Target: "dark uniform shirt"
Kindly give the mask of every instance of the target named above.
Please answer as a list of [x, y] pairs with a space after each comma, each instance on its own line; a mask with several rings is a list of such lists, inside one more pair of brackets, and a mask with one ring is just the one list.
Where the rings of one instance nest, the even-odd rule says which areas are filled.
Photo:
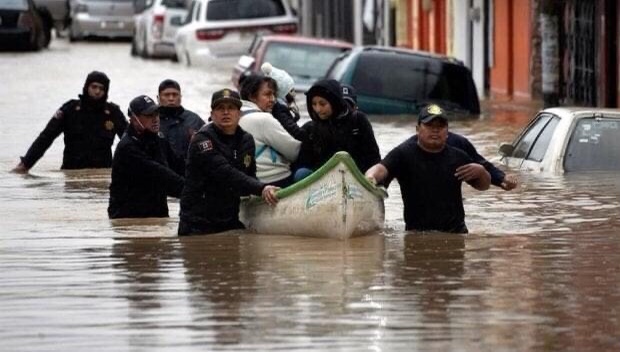
[[336, 152], [345, 151], [350, 154], [359, 169], [363, 172], [381, 160], [379, 149], [371, 124], [363, 111], [348, 111], [345, 115], [325, 120], [315, 119], [304, 124], [302, 128], [309, 139], [302, 142], [297, 165], [315, 170], [321, 166], [333, 156]]
[[176, 157], [169, 145], [168, 141], [161, 135], [149, 134], [137, 135], [133, 127], [129, 127], [115, 150], [112, 171], [108, 212], [110, 218], [168, 217], [167, 196], [180, 197], [184, 181], [180, 175], [184, 169], [184, 160]]
[[404, 206], [404, 216], [407, 230], [452, 232], [457, 233], [466, 233], [467, 229], [464, 219], [464, 212], [461, 189], [462, 182], [455, 175], [456, 169], [461, 166], [472, 162], [468, 155], [461, 150], [447, 145], [441, 152], [435, 153], [426, 152], [417, 145], [417, 138], [411, 137], [391, 151], [381, 162], [388, 170], [387, 185], [394, 177], [398, 180], [401, 190]]
[[160, 107], [160, 132], [163, 133], [168, 140], [173, 150], [178, 157], [185, 159], [187, 158], [187, 152], [192, 135], [200, 129], [205, 123], [199, 116], [191, 111], [187, 110], [182, 107], [173, 108], [165, 107]]
[[235, 135], [224, 135], [213, 123], [203, 127], [194, 137], [190, 145], [186, 173], [186, 183], [182, 193], [180, 204], [180, 214], [179, 235], [215, 233], [244, 227], [238, 218], [240, 201], [240, 196], [252, 194], [259, 195], [265, 185], [256, 179], [256, 163], [254, 158], [255, 148], [253, 137], [238, 127]]
[[[505, 173], [496, 167], [482, 156], [478, 152], [471, 142], [465, 137], [456, 133], [448, 132], [447, 144], [451, 146], [462, 150], [476, 163], [480, 164], [488, 171], [491, 176], [491, 183], [496, 186], [501, 187], [501, 183], [504, 181]], [[417, 142], [417, 134], [414, 138], [414, 141]]]
[[121, 137], [128, 125], [127, 120], [117, 105], [107, 102], [101, 107], [92, 107], [78, 99], [69, 101], [62, 106], [50, 120], [45, 128], [33, 143], [25, 155], [21, 158], [22, 162], [27, 168], [31, 168], [42, 156], [60, 134], [64, 132], [64, 147], [62, 169], [107, 168], [112, 165], [112, 155], [111, 148], [115, 135]]

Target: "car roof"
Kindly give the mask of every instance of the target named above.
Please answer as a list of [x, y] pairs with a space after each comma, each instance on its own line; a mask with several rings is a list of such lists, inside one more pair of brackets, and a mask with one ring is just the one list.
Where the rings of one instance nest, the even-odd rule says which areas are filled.
[[308, 37], [295, 35], [264, 35], [260, 38], [264, 41], [268, 42], [272, 42], [299, 43], [320, 45], [338, 47], [348, 48], [352, 48], [354, 44], [340, 40], [323, 38]]
[[605, 108], [587, 107], [572, 107], [556, 107], [544, 109], [539, 113], [551, 113], [558, 116], [562, 118], [578, 118], [584, 115], [594, 115], [598, 114], [607, 116], [615, 118], [620, 118], [620, 110], [616, 109]]
[[392, 47], [376, 46], [361, 46], [353, 49], [350, 55], [369, 54], [367, 53], [374, 54], [372, 53], [381, 54], [395, 54], [393, 53], [408, 55], [412, 55], [430, 59], [439, 60], [445, 63], [450, 64], [455, 64], [459, 65], [464, 66], [462, 61], [450, 56], [434, 53], [409, 49]]

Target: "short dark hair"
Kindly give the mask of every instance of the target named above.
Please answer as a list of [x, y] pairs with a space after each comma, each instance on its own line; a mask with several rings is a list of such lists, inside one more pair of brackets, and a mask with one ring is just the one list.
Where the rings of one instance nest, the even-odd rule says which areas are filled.
[[256, 95], [262, 84], [266, 82], [274, 91], [275, 95], [277, 91], [277, 84], [275, 80], [271, 77], [260, 74], [249, 74], [241, 83], [240, 93], [242, 100], [250, 100], [250, 98]]
[[174, 88], [180, 91], [181, 89], [179, 84], [177, 81], [170, 79], [164, 79], [160, 84], [158, 89], [158, 93], [166, 89], [170, 88]]

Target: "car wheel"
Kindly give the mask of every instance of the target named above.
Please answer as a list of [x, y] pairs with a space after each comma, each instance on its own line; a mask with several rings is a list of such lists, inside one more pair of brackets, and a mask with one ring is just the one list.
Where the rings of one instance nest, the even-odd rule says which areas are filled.
[[187, 67], [191, 66], [191, 62], [190, 57], [188, 52], [186, 50], [185, 55], [185, 63]]
[[138, 54], [137, 43], [136, 45], [135, 31], [133, 36], [131, 44], [130, 53], [131, 56], [137, 56]]
[[73, 28], [74, 27], [70, 27], [69, 30], [69, 40], [70, 42], [74, 42], [79, 40], [79, 38], [75, 32]]
[[46, 36], [44, 32], [35, 32], [35, 34], [33, 40], [30, 45], [30, 50], [34, 51], [38, 51], [45, 47], [46, 41]]

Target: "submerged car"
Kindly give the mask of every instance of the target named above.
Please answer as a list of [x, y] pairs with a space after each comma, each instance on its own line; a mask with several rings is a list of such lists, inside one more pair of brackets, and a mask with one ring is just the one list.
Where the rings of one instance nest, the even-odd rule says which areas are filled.
[[175, 49], [179, 61], [187, 65], [195, 65], [206, 64], [214, 58], [225, 56], [235, 56], [246, 53], [256, 34], [293, 34], [297, 32], [298, 20], [292, 11], [287, 0], [193, 0], [190, 6], [188, 15], [182, 27], [178, 29], [175, 40]]
[[187, 16], [186, 0], [134, 0], [136, 14], [134, 17], [134, 31], [132, 45], [132, 54], [144, 57], [175, 57], [174, 40], [180, 22]]
[[502, 156], [501, 162], [510, 168], [559, 174], [566, 172], [583, 171], [620, 171], [620, 110], [591, 108], [551, 108], [540, 111], [532, 121], [526, 126], [512, 144], [502, 144], [499, 151]]
[[47, 10], [37, 8], [33, 0], [4, 0], [0, 2], [0, 49], [20, 49], [37, 51], [48, 46], [51, 38], [51, 23], [45, 21], [43, 13], [49, 14]]
[[417, 114], [422, 106], [432, 103], [437, 103], [447, 110], [464, 114], [480, 114], [480, 106], [475, 84], [470, 71], [462, 62], [453, 58], [432, 53], [395, 48], [372, 46], [356, 47], [336, 60], [325, 76], [356, 88], [358, 104], [361, 110], [369, 114]]
[[71, 24], [69, 28], [69, 37], [70, 41], [76, 41], [88, 36], [92, 36], [112, 38], [131, 38], [133, 35], [133, 25], [134, 5], [133, 0], [71, 0], [70, 7]]
[[249, 50], [249, 54], [241, 56], [234, 68], [231, 80], [236, 87], [238, 87], [240, 77], [260, 70], [262, 63], [269, 62], [274, 66], [285, 71], [291, 75], [295, 82], [295, 91], [306, 92], [315, 81], [322, 78], [336, 58], [353, 47], [353, 44], [338, 40], [286, 35], [266, 35], [256, 37]]

